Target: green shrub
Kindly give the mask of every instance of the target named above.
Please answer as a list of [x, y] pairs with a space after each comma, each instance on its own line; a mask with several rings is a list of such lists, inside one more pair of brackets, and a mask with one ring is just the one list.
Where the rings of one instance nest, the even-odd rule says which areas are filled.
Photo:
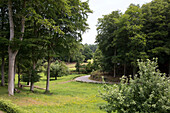
[[4, 111], [8, 113], [21, 113], [21, 110], [22, 112], [23, 113], [23, 110], [20, 109], [19, 107], [7, 100], [1, 99], [0, 100], [0, 110]]
[[58, 78], [56, 77], [61, 77], [62, 76], [70, 74], [69, 73], [69, 69], [64, 62], [60, 62], [56, 61], [54, 64], [53, 62], [50, 68], [50, 75], [51, 77], [55, 77], [56, 80]]
[[121, 79], [121, 83], [119, 85], [109, 86], [105, 85], [104, 88], [104, 92], [100, 92], [101, 97], [109, 103], [106, 105], [101, 106], [101, 109], [103, 109], [109, 113], [113, 112], [124, 113], [170, 113], [170, 87], [169, 83], [170, 79], [160, 72], [157, 68], [157, 61], [158, 60], [154, 61], [147, 60], [146, 62], [142, 61], [138, 61], [139, 70], [138, 74], [138, 78], [137, 75], [132, 80], [131, 77], [128, 84], [128, 80], [125, 76]]
[[39, 74], [41, 72], [31, 69], [30, 70], [25, 72], [25, 73], [22, 74], [22, 81], [25, 82], [34, 82], [34, 83], [39, 81], [41, 77]]
[[87, 66], [86, 64], [86, 71], [87, 73], [91, 73], [92, 71], [92, 66], [91, 62], [88, 62]]

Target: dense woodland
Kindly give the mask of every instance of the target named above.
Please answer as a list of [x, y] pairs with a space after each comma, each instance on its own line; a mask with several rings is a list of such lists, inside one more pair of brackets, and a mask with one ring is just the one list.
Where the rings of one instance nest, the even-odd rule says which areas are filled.
[[155, 57], [158, 58], [159, 69], [164, 73], [170, 74], [170, 13], [169, 0], [153, 0], [152, 2], [142, 5], [142, 6], [131, 4], [125, 12], [124, 14], [119, 11], [114, 11], [110, 14], [102, 16], [104, 18], [99, 18], [98, 21], [97, 28], [98, 34], [96, 38], [96, 42], [99, 47], [95, 53], [94, 63], [96, 63], [98, 69], [112, 73], [113, 76], [119, 75], [126, 75], [135, 74], [138, 70], [137, 59], [151, 59]]
[[20, 75], [26, 74], [29, 82], [31, 82], [30, 90], [33, 91], [34, 89], [34, 83], [39, 80], [39, 72], [38, 68], [45, 62], [48, 62], [47, 67], [47, 79], [46, 92], [50, 92], [49, 91], [50, 67], [51, 63], [57, 60], [63, 59], [67, 57], [73, 56], [79, 49], [82, 44], [80, 44], [82, 39], [81, 34], [88, 29], [88, 25], [86, 22], [88, 17], [88, 13], [92, 13], [89, 7], [88, 2], [82, 2], [79, 0], [28, 0], [0, 0], [0, 41], [1, 75], [1, 85], [4, 86], [5, 80], [6, 75], [8, 74], [8, 91], [9, 95], [14, 95], [14, 83], [15, 73], [17, 73], [19, 81], [21, 80]]

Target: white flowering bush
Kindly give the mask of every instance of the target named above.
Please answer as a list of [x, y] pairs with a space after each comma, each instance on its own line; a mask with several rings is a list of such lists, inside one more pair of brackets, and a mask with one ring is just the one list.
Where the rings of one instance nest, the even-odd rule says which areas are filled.
[[170, 81], [169, 77], [166, 77], [165, 74], [160, 73], [160, 71], [156, 68], [158, 67], [157, 63], [157, 59], [153, 59], [153, 61], [152, 61], [148, 59], [147, 61], [138, 61], [139, 70], [137, 75], [132, 80], [131, 77], [128, 84], [128, 80], [126, 77], [122, 77], [121, 82], [119, 85], [110, 86], [106, 85], [103, 86], [103, 90], [100, 91], [100, 95], [106, 102], [107, 100], [107, 104], [105, 105], [100, 106], [100, 108], [108, 112], [109, 113], [113, 112], [124, 113], [170, 113]]

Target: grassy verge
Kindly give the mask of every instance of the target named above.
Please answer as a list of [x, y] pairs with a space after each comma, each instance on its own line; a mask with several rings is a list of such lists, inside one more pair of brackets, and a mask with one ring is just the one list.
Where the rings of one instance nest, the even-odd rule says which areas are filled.
[[[16, 93], [15, 96], [13, 96], [9, 97], [7, 93], [7, 87], [0, 87], [0, 98], [2, 98], [6, 100], [9, 100], [21, 108], [29, 112], [34, 113], [40, 112], [43, 113], [105, 113], [99, 109], [98, 105], [100, 105], [105, 102], [98, 96], [98, 88], [102, 85], [100, 84], [80, 83], [75, 81], [65, 82], [70, 80], [77, 76], [81, 76], [79, 75], [68, 75], [70, 76], [59, 77], [58, 80], [51, 80], [50, 83], [50, 90], [51, 94], [44, 94], [44, 90], [37, 89], [36, 88], [34, 93], [30, 92], [28, 88], [23, 88], [20, 93]], [[40, 87], [45, 88], [46, 81], [44, 76], [41, 81], [35, 84], [35, 85]]]

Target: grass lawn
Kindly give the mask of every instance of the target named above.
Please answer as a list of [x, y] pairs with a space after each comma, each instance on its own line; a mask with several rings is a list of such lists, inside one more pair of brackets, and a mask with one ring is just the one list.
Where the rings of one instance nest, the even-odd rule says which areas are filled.
[[[69, 82], [65, 82], [72, 79], [77, 76], [81, 76], [79, 75], [68, 75], [70, 76], [59, 77], [58, 80], [51, 80], [50, 83], [50, 93], [53, 93], [51, 94], [44, 94], [44, 90], [37, 89], [36, 88], [34, 93], [30, 92], [28, 87], [23, 88], [20, 93], [16, 93], [15, 96], [11, 96], [9, 97], [7, 93], [7, 87], [0, 87], [0, 98], [11, 100], [11, 102], [17, 105], [30, 113], [80, 113], [104, 113], [104, 111], [101, 111], [98, 106], [104, 103], [104, 101], [99, 97], [98, 96], [98, 90], [101, 85], [101, 84], [82, 83], [73, 81]], [[46, 84], [45, 77], [43, 77], [40, 82], [39, 82], [34, 85], [44, 88]]]

